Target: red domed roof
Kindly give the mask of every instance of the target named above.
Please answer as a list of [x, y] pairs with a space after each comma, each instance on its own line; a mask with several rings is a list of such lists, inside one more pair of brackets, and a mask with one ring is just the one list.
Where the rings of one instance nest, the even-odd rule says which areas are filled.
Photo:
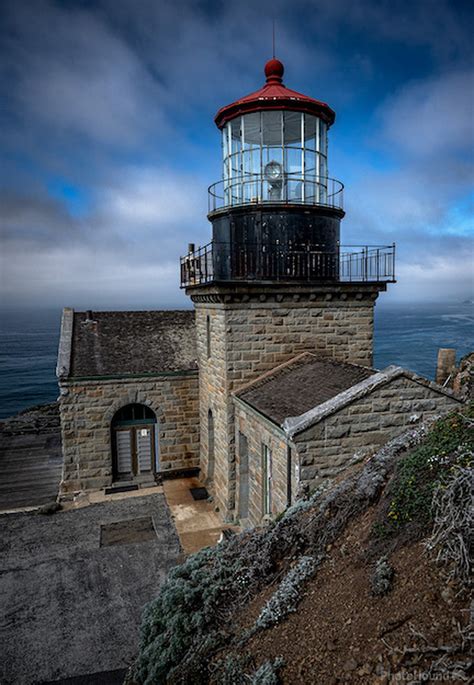
[[261, 89], [246, 96], [220, 109], [215, 118], [216, 125], [221, 129], [229, 121], [240, 115], [265, 110], [288, 110], [309, 113], [318, 116], [327, 122], [328, 126], [333, 125], [335, 118], [335, 112], [325, 103], [314, 99], [286, 87], [282, 82], [284, 66], [279, 60], [273, 58], [266, 63], [265, 67], [266, 83]]

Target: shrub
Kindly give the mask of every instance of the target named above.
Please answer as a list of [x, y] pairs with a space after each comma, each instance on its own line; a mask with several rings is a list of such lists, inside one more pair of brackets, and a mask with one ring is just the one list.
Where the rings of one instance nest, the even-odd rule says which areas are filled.
[[245, 674], [249, 661], [249, 656], [239, 656], [229, 655], [216, 664], [216, 669], [213, 675], [213, 681], [222, 685], [248, 685], [249, 681], [249, 677]]
[[437, 421], [422, 443], [399, 462], [391, 489], [391, 499], [386, 521], [375, 532], [380, 535], [396, 531], [400, 527], [415, 519], [422, 524], [428, 522], [432, 517], [431, 503], [434, 491], [448, 480], [453, 468], [472, 465], [472, 450], [474, 446], [474, 438], [471, 419], [474, 415], [474, 408], [470, 407], [465, 415], [457, 411]]
[[269, 660], [264, 662], [251, 677], [250, 681], [251, 685], [279, 685], [280, 681], [278, 674], [279, 669], [284, 665], [284, 661], [281, 657], [277, 657], [274, 661]]
[[275, 592], [266, 603], [257, 619], [254, 627], [254, 631], [265, 629], [274, 624], [278, 623], [290, 613], [295, 611], [301, 597], [301, 589], [305, 581], [312, 576], [313, 576], [320, 561], [311, 556], [303, 556], [291, 570], [285, 576]]
[[371, 580], [371, 587], [373, 595], [381, 597], [387, 594], [391, 590], [393, 581], [394, 571], [393, 567], [389, 563], [386, 555], [384, 555], [377, 560]]
[[432, 507], [434, 522], [432, 535], [427, 542], [427, 548], [431, 551], [435, 552], [437, 561], [450, 566], [450, 576], [457, 578], [467, 585], [471, 579], [471, 566], [474, 555], [474, 514], [472, 503], [474, 488], [474, 472], [472, 468], [458, 467], [450, 473], [448, 480], [437, 488], [434, 493]]
[[280, 656], [272, 661], [270, 660], [265, 661], [257, 670], [252, 673], [248, 673], [250, 659], [250, 655], [242, 656], [229, 655], [218, 663], [212, 679], [212, 680], [220, 685], [279, 685], [280, 680], [278, 676], [278, 670], [284, 666], [284, 661]]

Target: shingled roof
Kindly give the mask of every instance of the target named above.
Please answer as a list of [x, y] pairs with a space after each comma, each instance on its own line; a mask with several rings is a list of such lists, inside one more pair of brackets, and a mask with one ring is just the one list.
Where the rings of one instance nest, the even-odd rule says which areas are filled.
[[59, 368], [59, 376], [86, 377], [136, 375], [163, 372], [187, 371], [197, 369], [196, 357], [195, 316], [192, 310], [79, 312], [65, 311], [63, 318], [63, 331], [65, 327], [65, 317], [68, 312], [72, 320], [70, 324], [71, 347], [69, 369]]
[[237, 396], [276, 424], [281, 425], [287, 417], [299, 416], [320, 405], [376, 373], [375, 370], [352, 364], [339, 362], [328, 359], [322, 359], [310, 353], [305, 353], [265, 374], [238, 392]]

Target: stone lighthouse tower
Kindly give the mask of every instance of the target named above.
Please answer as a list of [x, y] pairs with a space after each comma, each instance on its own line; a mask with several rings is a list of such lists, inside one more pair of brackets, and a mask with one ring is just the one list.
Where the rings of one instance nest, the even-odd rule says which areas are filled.
[[266, 83], [261, 89], [220, 109], [214, 120], [222, 136], [223, 165], [222, 179], [209, 188], [209, 219], [212, 225], [212, 241], [198, 250], [192, 245], [181, 261], [181, 284], [195, 304], [200, 388], [201, 470], [224, 515], [232, 516], [235, 504], [234, 391], [266, 372], [306, 350], [322, 357], [368, 366], [372, 364], [374, 304], [379, 292], [386, 289], [386, 282], [394, 280], [394, 247], [342, 247], [340, 239], [340, 223], [344, 216], [342, 183], [331, 178], [328, 172], [328, 133], [336, 114], [327, 104], [287, 88], [283, 83], [284, 66], [274, 58], [265, 65]]

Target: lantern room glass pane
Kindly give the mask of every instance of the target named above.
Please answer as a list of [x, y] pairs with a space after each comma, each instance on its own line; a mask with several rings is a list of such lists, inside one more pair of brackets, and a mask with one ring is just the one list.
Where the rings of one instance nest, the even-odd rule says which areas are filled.
[[282, 136], [282, 111], [264, 111], [262, 114], [262, 142], [263, 146], [275, 147], [276, 146], [280, 147], [283, 145]]
[[261, 139], [261, 113], [259, 112], [248, 114], [242, 117], [243, 139], [243, 143], [244, 149], [250, 149], [253, 147], [260, 147]]
[[302, 114], [298, 112], [285, 111], [283, 114], [284, 118], [284, 142], [285, 146], [295, 146], [301, 149], [302, 131], [301, 120]]
[[242, 144], [243, 150], [242, 171], [244, 176], [260, 174], [261, 162], [260, 158], [261, 138], [261, 112], [248, 114], [242, 117]]
[[316, 151], [318, 150], [317, 141], [317, 125], [319, 120], [315, 117], [307, 114], [303, 116], [305, 120], [304, 125], [304, 146], [306, 150]]
[[324, 121], [320, 120], [319, 135], [319, 151], [325, 156], [327, 156], [327, 125]]

